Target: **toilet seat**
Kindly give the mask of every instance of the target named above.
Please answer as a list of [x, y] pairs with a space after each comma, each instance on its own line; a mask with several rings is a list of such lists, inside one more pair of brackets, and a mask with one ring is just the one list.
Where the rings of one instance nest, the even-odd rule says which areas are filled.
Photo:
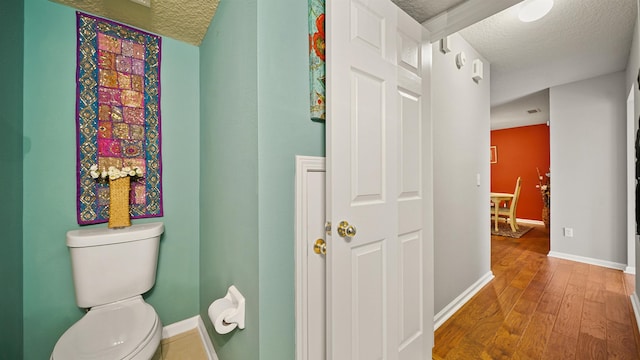
[[124, 360], [135, 359], [149, 359], [155, 353], [160, 341], [162, 329], [161, 323], [153, 307], [145, 302], [140, 295], [135, 297], [114, 303], [94, 307], [64, 333], [55, 346], [51, 359], [90, 359], [94, 360], [101, 359], [109, 360], [120, 359]]

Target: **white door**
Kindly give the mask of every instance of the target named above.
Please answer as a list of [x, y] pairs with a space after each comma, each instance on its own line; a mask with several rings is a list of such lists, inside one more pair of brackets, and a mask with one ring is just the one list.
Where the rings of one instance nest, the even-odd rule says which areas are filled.
[[[336, 360], [351, 359], [421, 359], [430, 357], [430, 347], [426, 345], [433, 330], [424, 327], [425, 281], [425, 257], [423, 204], [423, 114], [423, 28], [388, 0], [327, 0], [327, 218], [332, 224], [332, 231], [327, 240], [327, 272], [328, 358]], [[340, 222], [347, 222], [346, 230], [356, 233], [351, 236], [339, 233]]]
[[325, 190], [326, 186], [325, 167], [325, 159], [321, 157], [296, 156], [296, 241], [295, 245], [296, 263], [296, 360], [326, 360], [326, 274], [326, 264], [325, 257], [322, 253], [322, 242], [325, 238]]

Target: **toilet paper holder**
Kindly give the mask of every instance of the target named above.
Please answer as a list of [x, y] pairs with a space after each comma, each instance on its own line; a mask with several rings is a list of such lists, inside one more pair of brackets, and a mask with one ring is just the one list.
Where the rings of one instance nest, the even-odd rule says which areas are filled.
[[234, 285], [231, 285], [223, 298], [215, 300], [209, 307], [208, 313], [216, 331], [221, 334], [225, 334], [228, 333], [237, 327], [241, 329], [245, 329], [245, 298]]

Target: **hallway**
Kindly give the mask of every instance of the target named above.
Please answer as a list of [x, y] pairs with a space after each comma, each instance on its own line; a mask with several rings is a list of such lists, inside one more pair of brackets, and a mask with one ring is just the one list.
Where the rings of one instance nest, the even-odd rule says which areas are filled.
[[492, 236], [492, 268], [495, 278], [436, 331], [432, 359], [640, 359], [640, 338], [629, 296], [633, 292], [634, 276], [615, 270], [546, 256], [549, 250], [549, 232], [542, 226], [537, 225], [520, 239]]

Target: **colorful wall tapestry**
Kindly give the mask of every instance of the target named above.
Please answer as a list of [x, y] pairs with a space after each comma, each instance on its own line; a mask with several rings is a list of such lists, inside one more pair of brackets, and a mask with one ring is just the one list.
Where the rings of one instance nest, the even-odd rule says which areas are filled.
[[308, 18], [309, 24], [309, 49], [310, 71], [310, 97], [311, 103], [310, 108], [312, 120], [319, 121], [325, 120], [326, 116], [325, 95], [326, 97], [325, 80], [325, 0], [309, 0], [309, 14]]
[[100, 172], [113, 166], [119, 169], [126, 167], [139, 167], [143, 173], [143, 178], [131, 183], [130, 200], [130, 214], [132, 218], [158, 217], [163, 215], [160, 121], [160, 78], [161, 38], [157, 36], [110, 21], [78, 12], [77, 17], [77, 101], [76, 106], [77, 152], [77, 212], [79, 225], [106, 222], [109, 218], [109, 182], [98, 182], [89, 175], [92, 164], [97, 164]]

